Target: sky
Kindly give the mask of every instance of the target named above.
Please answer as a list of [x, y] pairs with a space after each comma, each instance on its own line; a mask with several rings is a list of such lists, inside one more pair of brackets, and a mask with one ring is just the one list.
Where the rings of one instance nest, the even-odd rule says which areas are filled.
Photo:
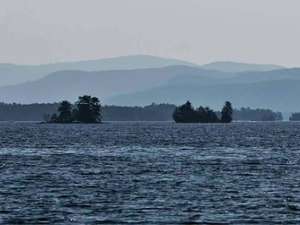
[[0, 63], [35, 64], [95, 59], [127, 55], [145, 54], [166, 57], [176, 58], [202, 64], [214, 61], [233, 61], [253, 63], [269, 63], [287, 66], [300, 66], [300, 0], [294, 0], [134, 0], [0, 0]]

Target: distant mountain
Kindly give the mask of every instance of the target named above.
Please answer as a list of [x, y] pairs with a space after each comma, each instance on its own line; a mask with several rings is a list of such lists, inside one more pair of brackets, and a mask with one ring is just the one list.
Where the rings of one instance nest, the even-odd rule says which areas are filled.
[[185, 84], [189, 85], [190, 84], [197, 85], [201, 86], [209, 84], [228, 84], [251, 83], [256, 83], [264, 81], [268, 81], [290, 79], [300, 79], [300, 68], [283, 69], [267, 71], [259, 71], [234, 73], [228, 72], [223, 72], [212, 70], [203, 70], [201, 76], [195, 71], [199, 71], [199, 69], [195, 68], [193, 73], [188, 73], [183, 76], [176, 76], [169, 81], [170, 84]]
[[85, 94], [91, 94], [103, 99], [107, 98], [113, 95], [128, 93], [144, 90], [162, 85], [172, 78], [177, 76], [197, 74], [204, 76], [210, 71], [184, 66], [172, 66], [170, 67], [146, 69], [124, 70], [102, 71], [97, 72], [75, 71], [68, 71], [56, 72], [38, 80], [10, 86], [0, 87], [0, 102], [34, 103], [35, 102], [53, 102], [65, 99], [73, 101], [80, 95]]
[[118, 105], [144, 105], [152, 102], [167, 103], [182, 104], [189, 100], [195, 104], [195, 106], [203, 105], [210, 106], [215, 109], [219, 109], [224, 103], [227, 100], [231, 101], [235, 107], [249, 106], [255, 108], [268, 108], [279, 111], [286, 112], [300, 111], [299, 97], [300, 95], [300, 80], [288, 80], [281, 80], [267, 81], [256, 83], [229, 84], [205, 85], [202, 86], [190, 84], [180, 85], [168, 85], [148, 90], [125, 95], [116, 96], [106, 100], [106, 103]]
[[236, 73], [254, 71], [268, 71], [280, 69], [284, 69], [284, 67], [276, 65], [260, 64], [251, 64], [232, 62], [228, 62], [222, 61], [224, 62], [215, 62], [208, 64], [202, 66], [203, 69], [211, 70], [215, 70], [223, 72], [229, 72]]
[[171, 103], [180, 104], [189, 99], [198, 105], [209, 105], [218, 109], [222, 106], [225, 100], [231, 100], [236, 107], [245, 106], [267, 108], [286, 112], [300, 110], [300, 104], [297, 104], [300, 93], [300, 69], [284, 69], [261, 72], [243, 72], [239, 73], [223, 72], [212, 70], [205, 70], [201, 68], [192, 66], [170, 66], [161, 68], [103, 71], [94, 72], [78, 71], [66, 71], [56, 72], [49, 75], [38, 80], [10, 86], [0, 87], [0, 101], [7, 102], [27, 103], [42, 102], [55, 102], [64, 99], [74, 101], [79, 95], [90, 94], [99, 97], [105, 104], [128, 105], [147, 105], [153, 102], [160, 103]]
[[[184, 76], [176, 76], [170, 79], [165, 85], [147, 90], [134, 93], [116, 96], [110, 98], [106, 100], [109, 104], [124, 105], [142, 105], [153, 102], [181, 104], [188, 100], [190, 100], [198, 105], [209, 105], [217, 109], [221, 107], [226, 100], [231, 100], [236, 107], [249, 106], [254, 108], [259, 107], [272, 109], [285, 112], [292, 111], [300, 111], [300, 106], [298, 96], [300, 96], [300, 69], [288, 69], [264, 72], [256, 72], [238, 73], [235, 77], [223, 79], [219, 78], [213, 79], [206, 76], [198, 76], [195, 74]], [[219, 77], [223, 77], [224, 73], [219, 72]], [[228, 76], [227, 72], [224, 76]]]
[[44, 77], [52, 73], [66, 70], [95, 71], [124, 70], [158, 68], [179, 65], [201, 68], [207, 70], [213, 70], [232, 73], [252, 71], [267, 71], [277, 69], [282, 69], [283, 67], [272, 65], [262, 65], [248, 64], [229, 62], [218, 62], [209, 64], [202, 66], [181, 60], [157, 57], [146, 55], [136, 55], [132, 56], [126, 56], [104, 59], [73, 62], [66, 62], [41, 65], [26, 65], [4, 64], [0, 64], [0, 86], [19, 84], [29, 81], [33, 81]]
[[135, 55], [133, 56], [125, 56], [113, 58], [95, 60], [72, 62], [67, 62], [51, 64], [39, 65], [26, 65], [4, 64], [0, 64], [0, 79], [1, 81], [0, 86], [4, 86], [8, 85], [19, 84], [24, 82], [36, 80], [42, 78], [51, 73], [67, 70], [95, 71], [120, 70], [140, 69], [147, 68], [157, 68], [176, 65], [197, 66], [197, 65], [184, 61], [175, 59], [170, 59], [164, 58], [145, 55]]

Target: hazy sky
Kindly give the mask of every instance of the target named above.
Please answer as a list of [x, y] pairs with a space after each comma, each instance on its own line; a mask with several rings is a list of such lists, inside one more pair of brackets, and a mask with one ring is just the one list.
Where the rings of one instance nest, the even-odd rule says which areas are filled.
[[272, 63], [290, 66], [300, 66], [300, 0], [294, 0], [0, 0], [0, 62], [23, 63], [29, 63], [34, 64], [50, 62], [91, 59], [133, 54], [146, 54], [183, 59], [198, 63], [205, 63], [218, 60], [225, 60], [262, 63]]

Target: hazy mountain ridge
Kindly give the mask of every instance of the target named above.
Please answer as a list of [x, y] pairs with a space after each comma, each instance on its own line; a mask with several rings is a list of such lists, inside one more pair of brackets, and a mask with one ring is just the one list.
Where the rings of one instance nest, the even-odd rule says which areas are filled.
[[[130, 105], [145, 105], [153, 102], [162, 103], [171, 103], [180, 104], [189, 99], [197, 104], [206, 104], [219, 109], [225, 100], [231, 100], [236, 106], [267, 107], [275, 110], [290, 111], [300, 110], [297, 106], [293, 105], [300, 93], [300, 68], [287, 69], [280, 67], [275, 71], [273, 65], [257, 65], [230, 63], [231, 72], [225, 66], [226, 73], [215, 69], [220, 69], [220, 63], [210, 64], [209, 71], [207, 65], [202, 67], [182, 61], [165, 59], [149, 56], [130, 56], [110, 59], [106, 62], [102, 61], [101, 69], [112, 67], [114, 70], [94, 71], [77, 70], [78, 67], [83, 68], [94, 69], [99, 67], [99, 60], [82, 62], [85, 66], [80, 66], [77, 61], [65, 70], [54, 72], [39, 79], [25, 82], [21, 84], [0, 87], [0, 101], [7, 102], [27, 103], [44, 102], [55, 102], [65, 99], [73, 101], [80, 95], [87, 94], [97, 96], [107, 104]], [[0, 68], [8, 70], [15, 67], [10, 64], [1, 64]], [[262, 71], [248, 71], [248, 69], [259, 67]], [[149, 65], [154, 68], [130, 68], [136, 66], [142, 67]], [[285, 105], [281, 104], [278, 99], [285, 100]], [[243, 69], [240, 73], [231, 71]], [[283, 110], [284, 105], [288, 108]], [[286, 102], [291, 100], [291, 104]], [[177, 65], [181, 63], [186, 65]], [[118, 69], [123, 67], [127, 69]], [[161, 65], [169, 65], [164, 67]]]
[[128, 95], [116, 96], [107, 100], [108, 103], [119, 105], [142, 105], [148, 102], [171, 102], [175, 104], [181, 104], [190, 99], [196, 105], [208, 105], [216, 109], [220, 108], [226, 100], [231, 100], [236, 107], [242, 107], [246, 105], [252, 107], [270, 108], [274, 110], [286, 112], [299, 111], [300, 109], [299, 105], [294, 103], [298, 102], [298, 97], [300, 94], [300, 80], [287, 79], [285, 80], [277, 80], [254, 83], [225, 84], [207, 85], [200, 86], [196, 84], [172, 85], [168, 85], [140, 92], [133, 93]]
[[[176, 104], [180, 104], [188, 100], [200, 105], [209, 105], [217, 109], [221, 107], [225, 100], [233, 101], [237, 108], [247, 105], [251, 107], [265, 107], [281, 111], [299, 111], [300, 107], [296, 103], [300, 94], [300, 68], [293, 68], [291, 69], [282, 69], [273, 71], [261, 72], [249, 72], [237, 73], [235, 77], [227, 78], [221, 78], [217, 79], [194, 75], [188, 76], [177, 76], [169, 80], [166, 85], [148, 90], [134, 93], [127, 95], [115, 96], [107, 100], [110, 104], [125, 105], [142, 105], [150, 102], [170, 102]], [[222, 72], [219, 77], [222, 77]]]
[[26, 65], [4, 64], [0, 64], [0, 77], [1, 81], [0, 86], [4, 86], [8, 85], [19, 84], [24, 82], [36, 80], [44, 77], [51, 73], [68, 70], [95, 71], [122, 70], [140, 69], [153, 68], [157, 68], [176, 65], [197, 66], [197, 65], [192, 63], [181, 60], [164, 58], [151, 56], [147, 55], [133, 55], [131, 56], [124, 56], [104, 59], [83, 61], [71, 62], [66, 62], [49, 64], [39, 65]]
[[227, 61], [217, 61], [219, 62], [215, 62], [203, 65], [202, 68], [204, 69], [211, 70], [215, 70], [219, 71], [224, 72], [238, 73], [247, 71], [251, 72], [256, 71], [269, 71], [274, 70], [283, 69], [286, 67], [270, 64], [256, 64], [242, 63]]
[[216, 71], [204, 70], [206, 74], [200, 77], [197, 73], [192, 74], [188, 74], [188, 73], [183, 76], [176, 76], [169, 81], [170, 84], [190, 84], [197, 85], [201, 86], [209, 84], [229, 84], [250, 83], [254, 83], [266, 81], [280, 80], [291, 79], [296, 80], [300, 79], [300, 68], [292, 68], [290, 69], [283, 69], [268, 71], [263, 71], [259, 72], [257, 71], [249, 72], [233, 73]]
[[283, 67], [272, 65], [264, 65], [250, 64], [227, 62], [217, 62], [208, 64], [202, 66], [182, 60], [165, 58], [146, 55], [133, 55], [131, 56], [124, 56], [112, 58], [93, 60], [70, 62], [65, 62], [40, 65], [26, 65], [4, 64], [0, 64], [0, 77], [1, 81], [0, 86], [4, 86], [22, 83], [39, 79], [44, 77], [52, 73], [67, 70], [96, 71], [123, 70], [157, 68], [169, 66], [181, 65], [205, 69], [208, 70], [213, 70], [232, 73], [250, 71], [267, 71], [277, 69], [282, 69]]
[[[145, 69], [102, 71], [95, 72], [77, 71], [66, 71], [56, 72], [38, 80], [17, 85], [2, 87], [0, 89], [0, 101], [7, 102], [29, 103], [38, 102], [55, 102], [65, 99], [73, 101], [80, 95], [85, 94], [89, 94], [97, 96], [107, 104], [126, 105], [145, 105], [153, 102], [162, 103], [172, 103], [179, 104], [189, 99], [197, 104], [205, 104], [217, 108], [221, 106], [225, 100], [231, 100], [236, 106], [267, 107], [276, 110], [287, 111], [283, 108], [285, 104], [291, 111], [300, 110], [292, 103], [295, 102], [300, 93], [300, 69], [282, 69], [273, 71], [261, 72], [251, 72], [233, 73], [205, 70], [201, 68], [185, 66], [169, 66], [169, 67]], [[284, 104], [280, 104], [279, 100], [284, 100]], [[287, 103], [290, 100], [291, 104]]]
[[27, 82], [22, 84], [3, 87], [0, 88], [0, 101], [9, 102], [27, 103], [38, 102], [54, 102], [59, 101], [62, 99], [75, 100], [80, 94], [90, 94], [98, 96], [102, 99], [118, 94], [121, 94], [144, 90], [164, 84], [173, 77], [184, 73], [190, 69], [194, 70], [190, 67], [182, 66], [174, 66], [172, 67], [146, 69], [122, 70], [92, 72], [80, 71], [66, 71], [56, 72], [36, 81]]

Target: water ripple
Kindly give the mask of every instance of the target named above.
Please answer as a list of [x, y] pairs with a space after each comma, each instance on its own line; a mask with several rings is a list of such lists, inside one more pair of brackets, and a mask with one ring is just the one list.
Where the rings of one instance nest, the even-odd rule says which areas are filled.
[[68, 125], [17, 123], [12, 124], [0, 123], [0, 224], [218, 224], [300, 224], [300, 123], [236, 123], [228, 125], [210, 124], [185, 125], [169, 123], [109, 123], [98, 125]]

